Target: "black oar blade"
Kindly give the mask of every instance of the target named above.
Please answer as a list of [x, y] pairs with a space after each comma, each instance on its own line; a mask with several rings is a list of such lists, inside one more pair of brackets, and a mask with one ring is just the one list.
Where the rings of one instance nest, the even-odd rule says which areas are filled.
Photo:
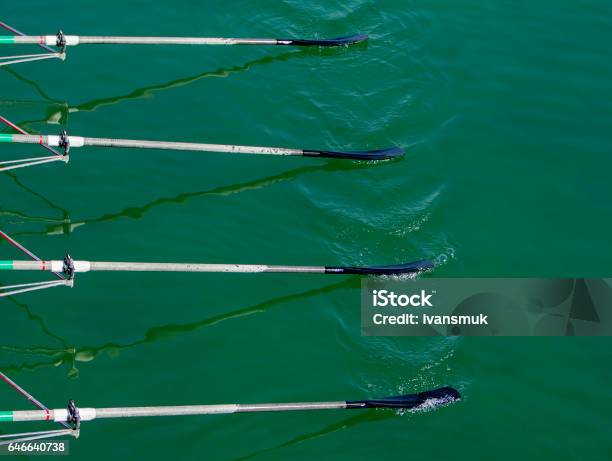
[[434, 267], [433, 262], [429, 260], [421, 260], [419, 261], [397, 265], [381, 266], [357, 267], [326, 267], [326, 273], [350, 274], [367, 275], [397, 275], [413, 273], [429, 270]]
[[420, 393], [379, 399], [355, 401], [346, 401], [347, 409], [374, 408], [401, 409], [429, 409], [437, 406], [450, 404], [460, 399], [461, 395], [456, 389], [447, 386], [437, 389]]
[[404, 153], [404, 149], [399, 147], [393, 147], [384, 149], [365, 151], [339, 151], [317, 150], [307, 150], [303, 151], [303, 156], [344, 159], [361, 160], [384, 160], [402, 156]]
[[362, 34], [357, 34], [349, 36], [327, 39], [278, 39], [277, 42], [280, 45], [305, 46], [319, 46], [323, 47], [346, 46], [362, 42], [367, 40], [369, 36]]

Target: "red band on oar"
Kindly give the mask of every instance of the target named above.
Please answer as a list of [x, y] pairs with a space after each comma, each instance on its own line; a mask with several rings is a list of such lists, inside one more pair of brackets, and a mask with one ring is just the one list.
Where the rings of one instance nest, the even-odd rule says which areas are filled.
[[[0, 121], [22, 134], [26, 135], [30, 135], [27, 132], [7, 119], [1, 116], [0, 117]], [[43, 143], [41, 135], [40, 141], [40, 145], [47, 150], [51, 152], [60, 157], [64, 156], [59, 152], [51, 147]], [[0, 25], [2, 24], [1, 22]]]
[[[32, 259], [36, 261], [41, 261], [44, 267], [45, 262], [38, 257], [26, 248], [24, 247], [5, 233], [0, 230], [0, 237], [4, 238], [7, 241], [16, 248], [28, 256]], [[64, 280], [66, 279], [62, 274], [53, 272], [59, 279]]]
[[[0, 378], [16, 391], [27, 399], [40, 409], [45, 411], [47, 415], [46, 416], [47, 420], [51, 420], [50, 410], [44, 404], [39, 401], [13, 381], [9, 378], [4, 373], [0, 372]], [[57, 422], [61, 425], [67, 428], [70, 428], [70, 426], [63, 422]]]
[[[22, 36], [26, 35], [25, 34], [3, 22], [0, 21], [0, 27], [1, 27], [12, 32], [17, 35]], [[52, 53], [56, 53], [57, 52], [53, 49], [41, 43], [39, 46], [44, 49]]]

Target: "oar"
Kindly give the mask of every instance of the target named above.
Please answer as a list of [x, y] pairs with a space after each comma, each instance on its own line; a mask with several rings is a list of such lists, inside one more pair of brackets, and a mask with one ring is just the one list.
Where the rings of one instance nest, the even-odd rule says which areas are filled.
[[445, 387], [420, 393], [370, 400], [341, 401], [327, 402], [245, 404], [137, 407], [97, 408], [78, 408], [73, 400], [70, 400], [66, 409], [52, 409], [25, 411], [0, 411], [0, 422], [39, 421], [53, 421], [63, 424], [69, 424], [72, 429], [68, 429], [0, 435], [0, 445], [71, 435], [78, 438], [80, 434], [81, 422], [105, 418], [123, 418], [173, 416], [207, 415], [260, 412], [301, 411], [352, 409], [382, 409], [419, 411], [428, 410], [453, 403], [461, 398], [460, 393], [452, 387]]
[[145, 272], [201, 272], [224, 273], [293, 273], [336, 274], [380, 275], [396, 275], [419, 272], [431, 269], [434, 265], [430, 260], [423, 260], [398, 265], [378, 266], [299, 266], [265, 265], [225, 264], [173, 263], [124, 262], [73, 261], [69, 256], [63, 260], [43, 260], [39, 261], [17, 260], [0, 261], [0, 270], [29, 271], [48, 271], [70, 275], [77, 273], [95, 271], [122, 271]]
[[38, 282], [0, 287], [0, 298], [59, 286], [74, 287], [74, 273], [97, 271], [174, 272], [242, 273], [292, 273], [377, 275], [375, 276], [409, 274], [432, 269], [433, 263], [428, 260], [423, 260], [404, 264], [385, 266], [292, 266], [270, 265], [215, 264], [169, 263], [119, 262], [74, 261], [68, 254], [63, 260], [35, 260], [31, 261], [15, 260], [0, 261], [0, 270], [29, 271], [50, 271], [57, 274], [63, 274], [65, 279], [48, 282]]
[[[0, 36], [0, 44], [18, 45], [22, 44], [29, 45], [38, 45], [44, 48], [49, 53], [0, 57], [0, 66], [10, 65], [25, 62], [35, 61], [53, 58], [64, 60], [66, 55], [66, 47], [82, 44], [145, 45], [241, 45], [330, 47], [347, 46], [368, 40], [368, 35], [359, 34], [329, 39], [293, 39], [257, 38], [224, 38], [202, 37], [140, 37], [118, 36], [87, 36], [65, 35], [60, 31], [55, 35], [28, 36], [20, 32], [4, 23], [0, 22], [0, 26], [16, 34], [9, 36]], [[57, 47], [56, 51], [49, 47]]]
[[210, 37], [164, 37], [142, 36], [88, 36], [64, 35], [61, 31], [54, 35], [31, 36], [23, 35], [0, 36], [0, 44], [21, 44], [54, 46], [59, 48], [87, 44], [140, 45], [257, 45], [302, 46], [334, 47], [351, 45], [368, 40], [368, 35], [359, 34], [327, 39], [273, 38], [232, 38]]
[[[78, 136], [69, 136], [63, 133], [59, 136], [47, 135], [13, 134], [0, 134], [0, 142], [27, 144], [36, 144], [62, 148], [66, 154], [70, 148], [89, 146], [98, 147], [156, 149], [184, 151], [215, 152], [238, 154], [255, 154], [289, 156], [298, 156], [357, 160], [385, 160], [403, 155], [404, 149], [397, 147], [383, 149], [363, 151], [343, 151], [281, 148], [199, 143], [138, 140], [84, 137]], [[7, 120], [0, 117], [0, 121]]]
[[75, 424], [96, 419], [111, 418], [204, 415], [259, 412], [304, 411], [344, 409], [386, 409], [407, 410], [430, 409], [455, 402], [461, 398], [460, 393], [452, 387], [443, 387], [438, 389], [412, 394], [368, 400], [284, 403], [242, 404], [195, 405], [185, 406], [159, 406], [137, 407], [97, 408], [77, 408], [71, 400], [67, 409], [12, 411], [0, 412], [0, 421], [16, 422], [21, 421], [48, 421], [65, 422]]
[[298, 266], [276, 265], [214, 264], [188, 263], [113, 262], [87, 261], [76, 261], [67, 253], [63, 260], [42, 260], [7, 234], [0, 230], [0, 238], [5, 239], [33, 260], [8, 260], [0, 261], [0, 270], [27, 271], [51, 271], [61, 280], [52, 282], [37, 282], [6, 287], [0, 287], [0, 297], [4, 297], [25, 292], [49, 288], [63, 285], [72, 287], [74, 283], [74, 275], [81, 272], [102, 271], [155, 272], [198, 272], [231, 273], [290, 273], [380, 275], [397, 275], [415, 273], [433, 268], [433, 261], [423, 260], [403, 264], [383, 266]]

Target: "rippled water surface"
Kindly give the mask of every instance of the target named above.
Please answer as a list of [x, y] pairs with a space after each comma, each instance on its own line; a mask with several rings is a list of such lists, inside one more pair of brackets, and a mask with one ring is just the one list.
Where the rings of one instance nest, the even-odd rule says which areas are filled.
[[[78, 259], [293, 264], [389, 264], [424, 258], [436, 259], [438, 276], [610, 276], [612, 108], [611, 3], [589, 0], [569, 2], [369, 1], [79, 2], [72, 0], [53, 5], [40, 1], [18, 2], [2, 7], [1, 19], [31, 34], [53, 34], [60, 26], [67, 34], [274, 37], [330, 37], [362, 32], [372, 37], [367, 45], [329, 50], [257, 47], [178, 47], [82, 46], [69, 49], [67, 62], [49, 61], [0, 69], [0, 113], [31, 132], [56, 134], [64, 125], [74, 135], [314, 148], [370, 149], [400, 144], [408, 149], [405, 158], [376, 164], [296, 158], [110, 149], [74, 149], [69, 165], [53, 164], [0, 176], [0, 225], [43, 258], [59, 259], [67, 249]], [[74, 458], [225, 459], [425, 459], [610, 458], [610, 342], [603, 338], [376, 338], [359, 336], [359, 279], [327, 276], [91, 273], [77, 277], [75, 289], [58, 288], [1, 302], [0, 368], [53, 408], [74, 397], [81, 406], [111, 406], [353, 399], [398, 394], [451, 383], [466, 397], [459, 404], [427, 413], [401, 415], [385, 412], [319, 412], [91, 422], [71, 448]], [[6, 389], [0, 391], [0, 406], [26, 408], [27, 403]], [[3, 145], [2, 159], [39, 152], [33, 147]], [[8, 245], [0, 245], [1, 260], [18, 256]], [[25, 279], [3, 274], [2, 284]], [[16, 51], [3, 45], [2, 55]]]

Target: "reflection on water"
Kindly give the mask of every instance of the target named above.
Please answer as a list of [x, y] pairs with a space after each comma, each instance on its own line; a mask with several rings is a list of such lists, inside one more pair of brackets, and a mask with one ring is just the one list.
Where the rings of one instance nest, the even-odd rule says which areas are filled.
[[182, 193], [172, 197], [161, 197], [139, 207], [127, 207], [119, 211], [107, 213], [97, 217], [82, 219], [72, 219], [68, 210], [55, 203], [53, 203], [42, 194], [25, 185], [16, 174], [7, 171], [6, 176], [12, 180], [16, 186], [23, 191], [36, 197], [42, 201], [51, 209], [59, 212], [60, 217], [33, 216], [19, 210], [14, 210], [7, 209], [0, 205], [0, 222], [14, 224], [36, 223], [43, 225], [44, 231], [18, 231], [10, 233], [16, 237], [39, 235], [57, 235], [70, 234], [78, 228], [88, 224], [110, 222], [121, 218], [140, 219], [149, 212], [163, 205], [179, 205], [196, 198], [221, 196], [222, 197], [265, 188], [278, 183], [292, 181], [305, 174], [324, 171], [335, 172], [360, 168], [372, 168], [383, 165], [384, 163], [365, 164], [349, 162], [339, 162], [332, 160], [320, 165], [309, 165], [259, 179], [226, 186], [222, 186], [207, 190]]
[[274, 307], [287, 306], [300, 300], [321, 295], [345, 288], [359, 288], [359, 281], [354, 278], [348, 278], [339, 282], [303, 292], [291, 294], [275, 298], [238, 310], [206, 318], [196, 322], [181, 324], [171, 324], [149, 328], [143, 335], [141, 339], [125, 343], [108, 343], [98, 346], [69, 346], [70, 341], [51, 331], [47, 328], [42, 317], [32, 314], [27, 305], [10, 298], [11, 302], [20, 309], [24, 311], [29, 319], [37, 324], [38, 328], [47, 336], [59, 342], [59, 346], [55, 348], [46, 346], [25, 347], [5, 344], [0, 346], [0, 351], [28, 357], [44, 357], [44, 359], [24, 362], [15, 366], [0, 366], [3, 372], [11, 373], [29, 371], [46, 367], [68, 365], [69, 369], [67, 375], [72, 378], [77, 378], [79, 374], [77, 363], [91, 362], [104, 353], [111, 357], [116, 357], [124, 350], [156, 342], [216, 325], [231, 320], [237, 320], [244, 317], [266, 312]]

